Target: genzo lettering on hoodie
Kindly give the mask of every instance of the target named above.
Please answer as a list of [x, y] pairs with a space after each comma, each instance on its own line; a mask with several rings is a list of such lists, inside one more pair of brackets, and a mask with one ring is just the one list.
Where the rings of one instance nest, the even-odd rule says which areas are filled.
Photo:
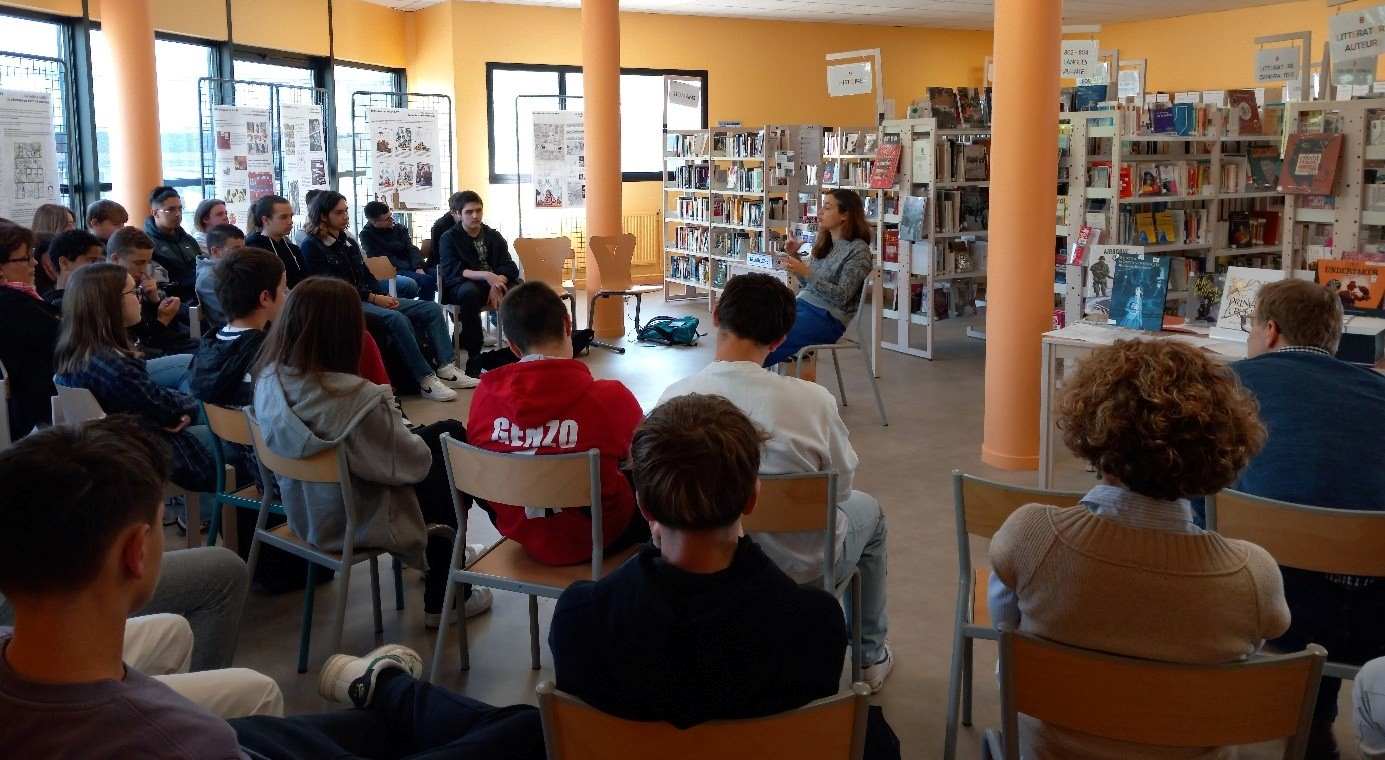
[[492, 441], [526, 449], [536, 449], [555, 446], [562, 449], [571, 449], [576, 447], [578, 438], [578, 423], [574, 419], [550, 420], [539, 426], [527, 428], [516, 424], [504, 417], [497, 417], [494, 421], [491, 437]]

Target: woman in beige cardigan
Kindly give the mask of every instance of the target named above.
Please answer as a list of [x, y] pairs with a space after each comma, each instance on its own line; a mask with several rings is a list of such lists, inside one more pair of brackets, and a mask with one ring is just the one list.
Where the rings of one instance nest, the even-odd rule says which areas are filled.
[[[1032, 504], [1015, 511], [994, 536], [989, 553], [995, 572], [989, 594], [993, 620], [1059, 643], [1126, 656], [1180, 663], [1223, 663], [1245, 658], [1285, 631], [1290, 621], [1279, 570], [1268, 553], [1254, 544], [1222, 537], [1194, 526], [1188, 499], [1227, 488], [1266, 440], [1255, 402], [1226, 366], [1213, 363], [1198, 349], [1170, 341], [1125, 341], [1094, 351], [1067, 382], [1060, 400], [1059, 421], [1067, 448], [1094, 465], [1101, 480], [1074, 509]], [[1045, 725], [1022, 716], [1021, 737], [1025, 758], [1216, 758], [1224, 755], [1222, 748], [1138, 748]]]

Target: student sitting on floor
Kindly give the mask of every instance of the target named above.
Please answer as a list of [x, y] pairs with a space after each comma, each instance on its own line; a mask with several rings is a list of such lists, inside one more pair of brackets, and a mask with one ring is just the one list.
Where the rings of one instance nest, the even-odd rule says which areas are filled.
[[[1215, 493], [1229, 486], [1266, 440], [1253, 399], [1228, 367], [1213, 363], [1201, 349], [1170, 341], [1123, 341], [1093, 351], [1066, 382], [1057, 412], [1066, 447], [1095, 467], [1100, 480], [1073, 509], [1031, 503], [1014, 511], [994, 535], [988, 552], [994, 569], [989, 588], [990, 616], [994, 622], [1067, 645], [1124, 656], [1176, 663], [1211, 664], [1244, 660], [1290, 625], [1278, 567], [1264, 548], [1199, 529], [1193, 522], [1189, 496]], [[1021, 715], [1019, 732], [1026, 758], [1225, 757], [1228, 752], [1217, 748], [1132, 746], [1040, 723]]]
[[54, 357], [56, 385], [89, 390], [106, 414], [129, 413], [137, 415], [148, 429], [155, 430], [173, 449], [172, 482], [192, 492], [205, 493], [214, 489], [214, 465], [209, 449], [214, 440], [205, 426], [192, 424], [200, 411], [194, 398], [156, 383], [136, 347], [130, 343], [125, 328], [139, 321], [138, 286], [126, 270], [113, 264], [92, 264], [80, 270], [72, 277], [64, 301], [62, 326]]
[[673, 399], [655, 409], [636, 431], [632, 446], [633, 473], [639, 507], [652, 532], [653, 542], [601, 582], [574, 582], [557, 601], [549, 636], [559, 688], [604, 711], [625, 719], [666, 721], [683, 728], [710, 720], [758, 717], [781, 712], [837, 693], [848, 639], [838, 602], [821, 589], [803, 588], [781, 571], [741, 529], [740, 517], [755, 509], [763, 434], [729, 400], [691, 393]]
[[[649, 534], [635, 507], [633, 489], [620, 470], [643, 412], [633, 394], [617, 380], [595, 380], [586, 365], [572, 357], [571, 320], [563, 303], [547, 284], [532, 281], [512, 289], [501, 304], [500, 317], [507, 342], [519, 361], [485, 373], [472, 401], [468, 423], [472, 445], [492, 451], [533, 453], [539, 455], [572, 453], [597, 448], [601, 450], [602, 519], [606, 552], [613, 553], [645, 540]], [[549, 565], [568, 565], [591, 560], [592, 524], [586, 510], [557, 510], [493, 504], [486, 507], [501, 534], [521, 544], [532, 559]]]
[[182, 300], [175, 296], [166, 296], [151, 272], [151, 264], [154, 254], [154, 243], [144, 231], [131, 227], [125, 227], [113, 234], [107, 245], [108, 260], [123, 267], [133, 278], [138, 288], [137, 294], [141, 308], [141, 317], [131, 328], [131, 333], [139, 341], [142, 352], [151, 357], [157, 357], [190, 354], [196, 350], [196, 341], [191, 339], [184, 324], [179, 322]]
[[[813, 382], [767, 372], [762, 368], [767, 356], [785, 341], [794, 323], [796, 305], [793, 293], [779, 280], [767, 274], [746, 274], [730, 279], [712, 317], [717, 329], [716, 360], [695, 374], [668, 387], [659, 403], [691, 392], [726, 397], [770, 435], [762, 452], [761, 475], [833, 471], [837, 474], [836, 557], [835, 583], [845, 582], [857, 568], [862, 574], [863, 678], [873, 690], [879, 690], [895, 665], [886, 637], [888, 626], [886, 607], [887, 555], [885, 518], [877, 499], [852, 487], [858, 460], [832, 394]], [[799, 584], [821, 584], [823, 557], [821, 532], [801, 534], [756, 534], [752, 536], [770, 558]]]
[[[0, 745], [10, 757], [161, 758], [238, 758], [234, 734], [221, 719], [121, 660], [127, 644], [127, 616], [147, 604], [158, 583], [163, 556], [162, 495], [168, 472], [167, 449], [139, 423], [119, 415], [78, 426], [59, 426], [36, 433], [0, 454], [0, 497], [7, 529], [0, 532], [0, 587], [15, 610], [15, 628], [0, 637]], [[272, 680], [240, 669], [168, 677], [171, 683], [199, 681], [221, 709], [246, 715], [245, 708], [281, 712], [282, 698]], [[164, 661], [167, 669], [187, 666], [187, 623], [165, 614], [134, 623], [152, 662]], [[240, 711], [231, 704], [231, 691], [240, 692], [248, 683], [255, 690], [241, 693]]]
[[202, 317], [202, 334], [214, 332], [227, 323], [228, 317], [216, 293], [217, 284], [215, 266], [225, 255], [245, 246], [245, 234], [237, 227], [229, 223], [213, 227], [206, 232], [204, 238], [207, 254], [199, 256], [197, 261], [196, 290]]
[[[355, 546], [387, 549], [412, 567], [427, 568], [424, 593], [425, 623], [434, 628], [440, 621], [452, 546], [449, 536], [430, 535], [426, 523], [455, 526], [456, 519], [438, 438], [445, 432], [465, 441], [465, 428], [456, 420], [446, 420], [411, 431], [405, 424], [389, 387], [373, 384], [356, 375], [364, 326], [359, 292], [337, 278], [310, 277], [293, 289], [270, 331], [254, 369], [253, 413], [262, 427], [266, 445], [281, 457], [302, 458], [335, 446], [344, 446], [357, 507], [365, 516], [356, 527]], [[345, 507], [340, 485], [300, 482], [276, 475], [289, 523], [296, 535], [327, 551], [341, 551], [345, 536]], [[479, 589], [466, 600], [467, 615], [479, 614], [489, 607], [490, 593]]]

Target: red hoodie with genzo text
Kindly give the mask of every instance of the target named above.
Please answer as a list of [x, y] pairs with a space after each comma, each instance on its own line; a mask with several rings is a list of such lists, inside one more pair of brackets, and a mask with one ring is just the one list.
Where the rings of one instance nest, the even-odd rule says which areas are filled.
[[[586, 365], [574, 359], [543, 359], [515, 363], [487, 372], [473, 395], [467, 427], [468, 442], [478, 448], [505, 453], [532, 452], [538, 455], [577, 453], [595, 448], [600, 450], [604, 545], [609, 545], [624, 532], [635, 514], [635, 498], [629, 482], [619, 469], [619, 463], [628, 456], [635, 429], [644, 415], [634, 395], [617, 380], [595, 380]], [[591, 560], [591, 520], [584, 509], [549, 510], [542, 516], [529, 517], [522, 506], [491, 504], [499, 533], [520, 543], [532, 559], [550, 565], [571, 565]]]

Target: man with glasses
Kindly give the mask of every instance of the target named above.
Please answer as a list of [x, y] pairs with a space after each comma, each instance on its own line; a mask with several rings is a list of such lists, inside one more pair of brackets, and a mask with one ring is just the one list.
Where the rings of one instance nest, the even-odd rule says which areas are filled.
[[161, 186], [152, 190], [150, 198], [150, 216], [145, 223], [145, 232], [155, 244], [153, 260], [167, 271], [169, 279], [167, 292], [186, 303], [195, 301], [196, 262], [201, 250], [196, 240], [182, 227], [183, 203], [177, 191], [173, 187]]

